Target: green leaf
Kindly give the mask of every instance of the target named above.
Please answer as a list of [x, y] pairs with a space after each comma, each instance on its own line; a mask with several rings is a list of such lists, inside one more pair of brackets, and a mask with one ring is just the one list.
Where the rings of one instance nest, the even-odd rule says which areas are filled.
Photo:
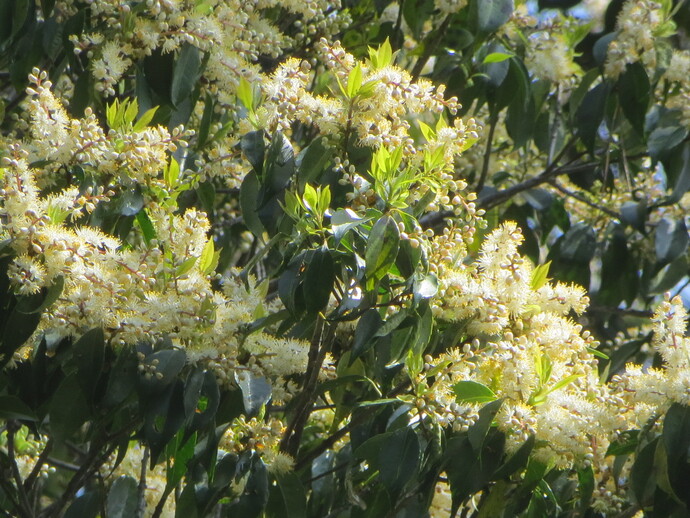
[[146, 370], [153, 370], [156, 374], [150, 377], [143, 375], [140, 376], [140, 386], [146, 391], [153, 393], [160, 392], [175, 381], [185, 365], [187, 360], [185, 351], [181, 349], [164, 349], [149, 355], [143, 360], [143, 364], [149, 368]]
[[584, 467], [578, 470], [578, 488], [580, 496], [580, 502], [579, 507], [583, 516], [585, 515], [590, 506], [595, 486], [595, 479], [593, 470], [591, 466]]
[[655, 231], [655, 248], [657, 260], [659, 264], [666, 264], [671, 262], [686, 252], [690, 239], [688, 235], [688, 231], [683, 218], [673, 220], [665, 217], [660, 220]]
[[389, 268], [394, 264], [399, 248], [400, 235], [398, 226], [394, 219], [390, 216], [386, 215], [379, 219], [373, 227], [369, 235], [365, 256], [365, 270], [367, 278], [367, 289], [371, 290], [377, 282], [387, 275]]
[[241, 76], [236, 92], [237, 98], [241, 101], [245, 108], [251, 112], [254, 108], [254, 96], [252, 86], [245, 77]]
[[348, 76], [347, 87], [346, 91], [347, 97], [351, 99], [356, 96], [360, 89], [362, 85], [362, 69], [359, 63], [350, 71]]
[[[29, 299], [20, 298], [16, 308], [17, 311], [25, 314], [36, 313], [40, 314], [58, 300], [64, 288], [64, 277], [61, 275], [54, 279], [52, 284], [45, 290], [45, 295], [41, 300], [40, 304], [37, 306], [29, 303]], [[27, 303], [23, 304], [26, 299]]]
[[36, 421], [37, 419], [35, 414], [22, 400], [15, 396], [2, 395], [0, 398], [0, 419], [7, 420]]
[[473, 13], [475, 13], [478, 32], [484, 34], [490, 34], [497, 30], [510, 19], [514, 9], [514, 4], [513, 0], [476, 0], [473, 3]]
[[513, 54], [500, 52], [491, 52], [483, 59], [482, 64], [497, 63], [507, 60], [514, 56]]
[[330, 251], [326, 245], [322, 247], [312, 251], [308, 259], [302, 287], [303, 294], [307, 311], [316, 312], [324, 310], [327, 306], [329, 302], [335, 279], [335, 265]]
[[236, 371], [235, 376], [236, 381], [242, 392], [243, 400], [246, 414], [251, 417], [257, 414], [266, 403], [270, 400], [272, 391], [271, 386], [265, 378], [256, 376], [247, 371], [242, 372]]
[[79, 339], [73, 346], [73, 361], [77, 370], [78, 380], [83, 391], [89, 401], [94, 393], [103, 368], [105, 353], [105, 342], [103, 330], [100, 328], [95, 328], [88, 331], [83, 335]]
[[391, 433], [381, 446], [378, 465], [381, 481], [393, 495], [400, 493], [408, 482], [414, 478], [418, 469], [420, 461], [420, 446], [419, 439], [413, 429], [409, 427], [403, 427]]
[[101, 508], [101, 499], [98, 490], [89, 490], [84, 492], [74, 499], [71, 504], [65, 512], [62, 518], [98, 518]]
[[201, 54], [198, 48], [186, 42], [180, 50], [174, 65], [170, 94], [173, 105], [179, 108], [182, 102], [190, 97], [196, 85], [200, 73], [201, 63]]
[[349, 366], [372, 345], [374, 337], [376, 337], [383, 323], [383, 321], [377, 310], [372, 308], [366, 311], [360, 318], [355, 329], [353, 344], [350, 356]]
[[307, 500], [306, 491], [298, 475], [294, 472], [288, 472], [286, 473], [276, 473], [275, 475], [283, 500], [286, 517], [294, 517], [307, 516]]
[[265, 194], [270, 195], [280, 192], [285, 189], [296, 170], [294, 151], [290, 142], [279, 130], [274, 134], [266, 155], [262, 185], [265, 186]]
[[475, 423], [468, 429], [468, 438], [475, 451], [480, 452], [483, 446], [486, 437], [503, 402], [503, 399], [496, 399], [483, 406], [479, 411], [479, 417]]
[[87, 401], [82, 391], [81, 384], [78, 374], [74, 373], [66, 377], [58, 387], [50, 402], [49, 412], [51, 429], [58, 442], [67, 439], [80, 428], [89, 417], [89, 410]]
[[157, 106], [144, 112], [133, 127], [133, 132], [138, 132], [143, 130], [149, 126], [155, 115], [159, 107]]
[[256, 172], [252, 171], [245, 176], [240, 189], [240, 205], [244, 222], [248, 229], [257, 237], [262, 237], [265, 229], [257, 213], [259, 191], [260, 185]]
[[645, 117], [650, 99], [650, 82], [643, 64], [638, 62], [627, 65], [625, 71], [620, 77], [617, 84], [619, 102], [623, 112], [637, 133], [641, 136], [644, 134]]
[[107, 518], [128, 518], [135, 515], [138, 505], [138, 484], [136, 480], [129, 476], [122, 476], [117, 478], [113, 483], [108, 494], [106, 506], [107, 514]]
[[468, 380], [464, 381], [460, 381], [453, 386], [453, 391], [458, 402], [467, 403], [487, 403], [496, 400], [497, 396], [491, 389], [480, 383], [473, 381]]
[[531, 453], [536, 442], [535, 435], [530, 435], [527, 440], [506, 461], [505, 463], [498, 468], [492, 476], [492, 480], [496, 480], [510, 477], [514, 473], [523, 469], [527, 464]]
[[199, 271], [206, 275], [212, 273], [215, 267], [214, 262], [214, 257], [217, 265], [217, 257], [214, 246], [213, 238], [211, 236], [208, 240], [204, 247], [200, 256], [198, 265]]
[[168, 186], [173, 188], [177, 186], [180, 174], [180, 169], [179, 164], [175, 158], [171, 156], [169, 164], [166, 167], [164, 171], [164, 180]]
[[186, 259], [176, 267], [175, 274], [176, 277], [181, 277], [190, 272], [196, 263], [198, 258], [193, 256]]
[[150, 245], [151, 241], [156, 238], [156, 233], [154, 225], [150, 219], [146, 210], [140, 210], [136, 216], [136, 220], [141, 230], [142, 235], [147, 246]]
[[244, 134], [240, 140], [240, 145], [243, 152], [252, 166], [258, 179], [262, 174], [265, 151], [264, 133], [263, 130], [257, 130]]
[[576, 118], [576, 122], [577, 134], [587, 148], [590, 153], [594, 154], [596, 140], [599, 127], [604, 118], [605, 110], [610, 88], [608, 84], [604, 82], [599, 84], [589, 91], [584, 97], [582, 102], [577, 111]]
[[547, 262], [534, 268], [531, 279], [530, 284], [531, 288], [535, 291], [547, 284], [550, 279], [548, 277], [549, 269], [552, 261], [547, 261]]

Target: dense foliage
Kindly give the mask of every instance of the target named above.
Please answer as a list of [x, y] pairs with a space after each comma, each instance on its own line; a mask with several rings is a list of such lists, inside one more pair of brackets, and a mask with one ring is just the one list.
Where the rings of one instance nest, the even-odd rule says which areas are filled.
[[0, 514], [25, 517], [238, 516], [244, 517], [689, 516], [690, 509], [690, 343], [682, 294], [690, 281], [690, 239], [685, 220], [690, 198], [690, 7], [682, 1], [620, 0], [362, 0], [0, 0]]

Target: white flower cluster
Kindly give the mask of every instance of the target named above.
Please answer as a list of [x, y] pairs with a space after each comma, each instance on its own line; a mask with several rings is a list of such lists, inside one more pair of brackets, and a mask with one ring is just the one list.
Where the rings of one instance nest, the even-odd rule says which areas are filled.
[[525, 59], [525, 63], [536, 78], [550, 81], [556, 84], [567, 84], [580, 69], [573, 61], [574, 55], [574, 49], [568, 42], [560, 27], [550, 24], [545, 27], [541, 27], [529, 36]]
[[681, 110], [681, 121], [685, 126], [690, 127], [690, 51], [684, 50], [674, 50], [669, 64], [664, 74], [664, 78], [670, 83], [673, 89], [672, 94], [668, 98], [668, 107]]
[[[313, 38], [338, 32], [350, 20], [338, 1], [318, 0], [303, 1], [253, 0], [224, 0], [190, 1], [152, 0], [133, 2], [122, 0], [90, 1], [90, 24], [96, 31], [73, 39], [76, 53], [88, 52], [93, 58], [92, 71], [97, 83], [97, 89], [110, 96], [115, 94], [116, 85], [135, 61], [151, 54], [158, 49], [165, 53], [177, 50], [186, 42], [209, 54], [205, 73], [210, 89], [221, 103], [232, 104], [236, 88], [242, 76], [250, 80], [260, 80], [261, 71], [257, 62], [260, 56], [277, 57], [289, 47], [308, 44]], [[298, 31], [292, 36], [285, 35], [264, 13], [281, 8], [296, 18], [292, 25]], [[75, 0], [59, 0], [54, 7], [58, 13], [70, 14], [75, 12]]]
[[[572, 310], [580, 314], [589, 303], [584, 290], [576, 286], [549, 283], [543, 274], [520, 256], [517, 249], [523, 237], [514, 223], [506, 223], [487, 236], [476, 262], [465, 264], [466, 252], [462, 239], [453, 239], [453, 233], [437, 238], [440, 290], [434, 301], [435, 316], [444, 322], [466, 322], [465, 333], [471, 341], [460, 350], [454, 349], [434, 359], [428, 358], [427, 372], [431, 372], [434, 380], [430, 390], [437, 404], [447, 401], [445, 413], [457, 427], [458, 416], [470, 416], [469, 420], [461, 425], [461, 429], [473, 423], [472, 413], [478, 409], [477, 403], [458, 401], [456, 387], [459, 382], [474, 382], [482, 384], [504, 401], [497, 417], [499, 428], [506, 433], [509, 451], [515, 450], [532, 434], [538, 439], [534, 454], [539, 460], [566, 468], [576, 464], [594, 462], [601, 465], [609, 442], [627, 424], [625, 418], [611, 408], [612, 397], [606, 386], [599, 383], [596, 358], [591, 352], [598, 344], [567, 316]], [[436, 408], [436, 415], [444, 415], [443, 408]]]
[[653, 0], [628, 0], [623, 7], [619, 15], [616, 26], [617, 34], [614, 40], [609, 44], [606, 62], [604, 68], [606, 76], [615, 79], [625, 70], [626, 65], [640, 61], [652, 74], [657, 63], [657, 53], [655, 40], [665, 20], [666, 10], [664, 4]]
[[220, 440], [219, 446], [222, 450], [239, 453], [246, 451], [252, 451], [260, 453], [270, 472], [280, 474], [291, 471], [294, 464], [292, 457], [280, 451], [279, 446], [286, 427], [280, 420], [273, 418], [266, 420], [261, 420], [254, 417], [248, 420], [243, 415], [234, 420], [224, 433]]
[[[146, 135], [167, 135], [163, 128], [103, 132], [91, 114], [80, 120], [71, 120], [49, 90], [43, 74], [35, 72], [35, 100], [29, 106], [34, 137], [29, 143], [9, 142], [9, 155], [4, 157], [0, 177], [0, 215], [3, 219], [1, 239], [9, 239], [17, 256], [9, 268], [9, 276], [18, 294], [32, 294], [63, 280], [64, 285], [58, 298], [44, 313], [35, 336], [58, 340], [67, 336], [77, 337], [93, 327], [103, 327], [108, 340], [117, 346], [169, 337], [177, 347], [186, 347], [191, 361], [203, 361], [217, 372], [222, 383], [233, 383], [236, 370], [248, 370], [284, 386], [284, 376], [305, 371], [308, 345], [292, 340], [283, 341], [261, 334], [251, 336], [247, 342], [259, 354], [241, 362], [237, 359], [243, 338], [242, 326], [254, 320], [255, 312], [263, 307], [263, 293], [254, 286], [244, 286], [238, 279], [226, 278], [221, 292], [211, 286], [213, 244], [206, 235], [211, 227], [204, 213], [191, 209], [179, 215], [176, 205], [153, 194], [169, 195], [173, 190], [163, 177], [174, 144], [171, 137], [150, 140]], [[145, 191], [145, 210], [155, 236], [144, 242], [126, 244], [84, 223], [82, 215], [93, 211], [96, 205], [112, 203], [101, 186], [81, 192], [74, 186], [42, 192], [40, 185], [65, 185], [70, 167], [78, 165], [105, 182], [118, 173], [114, 190], [135, 182]], [[52, 163], [31, 168], [30, 161], [51, 152]], [[120, 164], [115, 170], [107, 158], [118, 153], [113, 148], [121, 149], [114, 162]], [[276, 349], [267, 354], [265, 343]]]
[[654, 326], [654, 348], [663, 358], [663, 366], [659, 368], [628, 363], [624, 374], [613, 376], [612, 381], [617, 390], [616, 395], [620, 398], [621, 407], [627, 407], [635, 418], [635, 424], [641, 428], [650, 417], [663, 413], [673, 403], [690, 404], [690, 338], [686, 337], [687, 320], [688, 314], [679, 295], [671, 299], [668, 294], [656, 310], [653, 320]]

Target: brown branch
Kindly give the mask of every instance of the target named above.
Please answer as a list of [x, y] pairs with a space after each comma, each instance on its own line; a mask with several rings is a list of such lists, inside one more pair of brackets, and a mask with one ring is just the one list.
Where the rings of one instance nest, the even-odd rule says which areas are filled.
[[33, 517], [32, 507], [27, 495], [16, 460], [14, 447], [15, 433], [21, 428], [21, 424], [13, 420], [9, 420], [6, 425], [7, 433], [7, 448], [11, 471], [15, 483], [20, 504], [18, 508], [21, 516]]
[[562, 186], [555, 179], [551, 179], [547, 182], [562, 193], [591, 207], [605, 213], [615, 219], [620, 221], [621, 217], [619, 213], [599, 204], [596, 203], [588, 199], [584, 196], [576, 192], [569, 190]]
[[439, 27], [434, 35], [435, 39], [430, 39], [429, 44], [425, 44], [423, 53], [415, 64], [411, 74], [413, 82], [417, 80], [429, 59], [440, 43], [450, 23], [452, 15], [448, 15]]
[[[339, 440], [350, 432], [353, 427], [363, 422], [379, 409], [375, 407], [369, 407], [351, 418], [350, 422], [335, 432], [325, 439], [317, 446], [305, 453], [295, 464], [295, 470], [298, 471], [334, 445]], [[395, 386], [386, 396], [386, 398], [391, 398], [401, 393], [410, 386], [410, 380], [408, 379]]]

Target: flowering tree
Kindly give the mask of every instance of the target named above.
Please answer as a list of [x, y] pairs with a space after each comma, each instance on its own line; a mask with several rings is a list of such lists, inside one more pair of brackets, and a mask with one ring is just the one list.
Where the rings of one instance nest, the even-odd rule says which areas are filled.
[[686, 220], [690, 172], [690, 7], [670, 0], [583, 1], [455, 0], [282, 1], [274, 0], [0, 0], [0, 513], [20, 517], [242, 516], [397, 517], [410, 516], [686, 516], [690, 505], [690, 344], [682, 295], [690, 274]]

